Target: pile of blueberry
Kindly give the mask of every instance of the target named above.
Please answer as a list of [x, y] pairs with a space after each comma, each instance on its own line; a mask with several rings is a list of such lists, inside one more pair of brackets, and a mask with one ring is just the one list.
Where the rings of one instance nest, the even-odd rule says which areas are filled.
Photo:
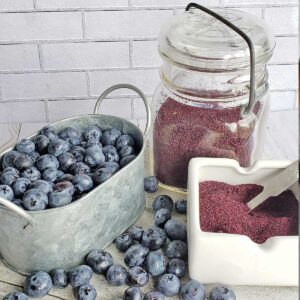
[[64, 206], [81, 197], [109, 178], [120, 169], [132, 161], [138, 152], [138, 148], [133, 137], [114, 128], [103, 130], [98, 126], [94, 125], [87, 128], [82, 132], [72, 127], [67, 127], [58, 132], [49, 127], [43, 128], [38, 136], [31, 140], [24, 139], [17, 143], [14, 150], [7, 152], [3, 157], [0, 169], [0, 196], [27, 210], [34, 211]]

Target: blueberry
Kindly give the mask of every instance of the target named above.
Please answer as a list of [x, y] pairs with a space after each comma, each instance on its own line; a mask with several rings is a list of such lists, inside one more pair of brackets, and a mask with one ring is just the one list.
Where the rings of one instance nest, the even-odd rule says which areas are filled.
[[85, 154], [85, 149], [79, 146], [77, 146], [73, 147], [70, 151], [70, 152], [75, 158], [77, 162], [82, 162], [84, 158]]
[[20, 171], [27, 169], [33, 166], [33, 162], [31, 158], [27, 155], [25, 154], [21, 154], [17, 156], [14, 159], [13, 163], [16, 169], [18, 169]]
[[46, 154], [39, 157], [36, 162], [36, 166], [40, 172], [48, 168], [53, 168], [58, 169], [59, 165], [59, 162], [55, 156], [48, 154]]
[[69, 172], [70, 170], [71, 174], [75, 175], [80, 174], [89, 174], [91, 172], [91, 168], [89, 166], [82, 162], [78, 162], [74, 164], [70, 167]]
[[120, 161], [120, 167], [122, 168], [131, 162], [136, 158], [136, 155], [131, 155], [123, 157]]
[[24, 291], [29, 297], [36, 298], [40, 298], [46, 296], [49, 292], [52, 287], [52, 282], [51, 278], [48, 274], [48, 273], [41, 271], [34, 273], [26, 278], [24, 286]]
[[142, 300], [143, 296], [142, 298], [142, 293], [139, 287], [130, 287], [125, 291], [123, 299], [126, 300]]
[[20, 153], [16, 151], [10, 151], [3, 155], [2, 165], [3, 169], [7, 168], [8, 167], [14, 167], [14, 163], [13, 163], [15, 158], [20, 155]]
[[139, 266], [140, 266], [144, 263], [145, 259], [149, 252], [149, 249], [146, 247], [142, 245], [137, 244], [130, 247], [126, 252], [124, 257], [124, 261], [128, 267]]
[[205, 300], [206, 296], [206, 294], [205, 287], [200, 283], [194, 280], [191, 280], [182, 286], [180, 291], [180, 295], [183, 300]]
[[0, 197], [4, 198], [5, 199], [10, 201], [13, 200], [14, 195], [13, 191], [11, 187], [7, 185], [0, 185]]
[[42, 179], [46, 181], [54, 183], [55, 182], [62, 176], [63, 176], [63, 172], [58, 170], [55, 168], [48, 168], [43, 171], [42, 172]]
[[57, 157], [61, 154], [70, 150], [71, 146], [67, 141], [60, 139], [59, 139], [55, 141], [50, 143], [48, 147], [48, 153], [51, 155], [55, 155], [53, 156]]
[[102, 150], [105, 155], [107, 152], [113, 151], [117, 152], [117, 149], [112, 145], [107, 145], [103, 147]]
[[99, 185], [108, 179], [114, 174], [112, 169], [106, 168], [99, 168], [101, 169], [97, 169], [93, 175], [93, 180], [96, 185]]
[[95, 288], [90, 284], [84, 284], [76, 289], [75, 294], [77, 300], [95, 300], [97, 296], [97, 292]]
[[166, 269], [167, 273], [173, 274], [177, 276], [179, 278], [181, 278], [185, 275], [186, 271], [186, 266], [184, 261], [180, 259], [176, 258], [172, 258], [168, 263]]
[[2, 174], [0, 178], [0, 183], [2, 184], [11, 186], [15, 180], [16, 181], [19, 177], [20, 176], [13, 171], [7, 171], [3, 173]]
[[170, 210], [171, 211], [173, 210], [174, 204], [172, 198], [166, 195], [158, 195], [154, 200], [152, 207], [155, 212], [162, 208], [165, 208]]
[[68, 275], [70, 284], [75, 288], [76, 288], [85, 284], [89, 283], [90, 279], [92, 278], [93, 272], [91, 268], [89, 266], [85, 265], [81, 265], [70, 269]]
[[158, 250], [159, 251], [154, 251], [149, 253], [145, 260], [144, 265], [145, 268], [153, 277], [161, 275], [165, 272], [166, 268], [166, 261], [164, 255]]
[[24, 209], [23, 200], [21, 199], [15, 198], [12, 200], [12, 204], [13, 203], [18, 206]]
[[210, 293], [210, 300], [236, 300], [236, 296], [234, 292], [231, 288], [223, 286], [217, 286], [212, 289]]
[[122, 234], [115, 239], [114, 242], [119, 251], [124, 252], [125, 252], [132, 246], [134, 242], [132, 238], [129, 234], [123, 233], [125, 234]]
[[167, 246], [165, 251], [166, 255], [169, 259], [174, 258], [186, 259], [188, 254], [188, 248], [186, 243], [180, 240], [174, 240], [176, 241], [171, 241]]
[[104, 146], [107, 145], [115, 145], [116, 142], [119, 137], [120, 135], [121, 137], [121, 132], [118, 130], [114, 128], [106, 130], [103, 133], [101, 141]]
[[13, 182], [12, 187], [14, 194], [17, 197], [22, 197], [23, 195], [30, 186], [31, 182], [28, 178], [18, 178]]
[[133, 137], [129, 135], [125, 134], [127, 135], [122, 135], [118, 138], [116, 142], [116, 146], [117, 150], [121, 150], [122, 148], [126, 146], [130, 146], [133, 147], [135, 143]]
[[88, 166], [92, 167], [96, 167], [98, 166], [105, 161], [105, 157], [102, 151], [102, 148], [96, 145], [86, 149], [86, 151], [84, 161]]
[[30, 157], [34, 164], [35, 163], [36, 163], [37, 160], [40, 156], [41, 155], [37, 152], [33, 152], [31, 153], [26, 155]]
[[179, 199], [181, 200], [176, 201], [175, 206], [175, 210], [180, 214], [186, 214], [187, 212], [187, 201], [183, 199]]
[[149, 276], [147, 272], [142, 267], [138, 266], [134, 266], [128, 270], [128, 283], [132, 286], [144, 286], [148, 283], [149, 279]]
[[50, 140], [44, 135], [39, 135], [34, 138], [34, 140], [35, 146], [37, 151], [41, 154], [43, 154], [47, 153], [47, 150], [50, 143]]
[[31, 168], [26, 169], [21, 173], [21, 177], [26, 178], [32, 181], [35, 181], [41, 179], [41, 174], [39, 170], [35, 167], [31, 167]]
[[73, 184], [77, 192], [81, 193], [90, 191], [93, 187], [93, 181], [91, 177], [85, 174], [78, 174], [76, 175], [75, 175], [72, 181]]
[[58, 160], [60, 165], [60, 168], [65, 172], [67, 172], [69, 170], [70, 166], [77, 162], [73, 154], [72, 154], [68, 152], [64, 152], [58, 156]]
[[58, 139], [59, 138], [55, 130], [47, 126], [47, 127], [42, 128], [40, 133], [42, 134], [40, 135], [44, 135], [50, 140], [48, 141], [52, 142]]
[[86, 264], [90, 266], [95, 273], [100, 274], [105, 274], [109, 267], [113, 265], [114, 262], [112, 257], [111, 254], [103, 250], [93, 250], [87, 255], [86, 260]]
[[60, 177], [59, 178], [57, 182], [68, 181], [72, 182], [74, 178], [75, 177], [71, 174], [66, 174], [66, 173], [64, 174]]
[[159, 278], [157, 287], [160, 292], [166, 296], [170, 297], [178, 294], [180, 289], [180, 281], [177, 276], [176, 276], [173, 274], [166, 274], [164, 275], [163, 275]]
[[129, 146], [125, 146], [119, 150], [119, 156], [122, 158], [126, 156], [130, 156], [130, 155], [134, 154], [134, 151], [133, 147]]
[[85, 148], [89, 148], [93, 146], [99, 146], [97, 147], [102, 148], [102, 145], [99, 140], [95, 139], [89, 139], [85, 144]]
[[37, 189], [41, 190], [44, 194], [48, 195], [49, 193], [53, 191], [52, 184], [50, 182], [42, 180], [38, 180], [34, 182], [33, 182], [30, 187], [32, 189]]
[[106, 162], [102, 164], [101, 167], [102, 168], [107, 168], [111, 170], [113, 174], [117, 172], [120, 168], [119, 164], [115, 162]]
[[161, 227], [163, 228], [167, 222], [167, 221], [171, 219], [171, 212], [170, 210], [165, 208], [162, 208], [155, 212], [154, 217], [154, 224], [159, 227]]
[[187, 237], [187, 234], [186, 225], [182, 223], [177, 221], [178, 220], [170, 219], [165, 225], [164, 229], [167, 235], [170, 240], [179, 240], [186, 241]]
[[102, 136], [102, 132], [100, 128], [99, 127], [95, 125], [92, 125], [90, 126], [84, 130], [83, 135], [84, 139], [87, 140], [93, 139], [100, 140]]
[[142, 236], [144, 231], [143, 230], [141, 227], [137, 226], [133, 226], [128, 230], [128, 234], [132, 237], [133, 240], [137, 241], [141, 241]]
[[163, 294], [158, 291], [151, 291], [149, 292], [144, 296], [143, 300], [164, 300], [165, 298]]
[[65, 141], [72, 145], [72, 146], [76, 146], [80, 144], [81, 142], [81, 135], [79, 131], [76, 128], [72, 127], [67, 127], [63, 129], [59, 132], [59, 134], [60, 138]]
[[54, 269], [50, 274], [52, 281], [53, 285], [58, 288], [65, 288], [67, 287], [69, 283], [68, 274], [65, 270], [61, 269]]
[[125, 268], [120, 265], [114, 265], [110, 266], [106, 273], [106, 278], [109, 283], [114, 286], [118, 286], [125, 285], [127, 280], [127, 272]]
[[157, 192], [158, 188], [158, 182], [155, 176], [149, 176], [144, 178], [144, 190], [149, 193], [153, 193]]
[[2, 173], [3, 174], [7, 172], [11, 172], [15, 174], [15, 175], [19, 175], [20, 173], [18, 170], [12, 167], [8, 167], [4, 169]]
[[35, 144], [31, 141], [27, 139], [23, 139], [17, 143], [15, 149], [16, 147], [16, 151], [20, 152], [18, 153], [29, 154], [35, 151]]
[[29, 300], [26, 294], [25, 294], [21, 292], [14, 292], [9, 294], [5, 296], [4, 296], [3, 300]]
[[53, 208], [54, 208], [66, 205], [72, 202], [72, 197], [75, 191], [75, 189], [72, 183], [67, 181], [63, 181], [65, 182], [60, 182], [54, 185], [53, 188], [53, 192], [49, 192], [49, 206]]
[[148, 249], [152, 251], [160, 249], [166, 242], [166, 234], [163, 229], [160, 228], [155, 226], [153, 226], [143, 233], [142, 240], [143, 245], [147, 247]]
[[47, 195], [42, 192], [41, 190], [37, 189], [31, 189], [27, 191], [26, 191], [23, 197], [23, 204], [25, 209], [32, 211], [42, 210], [45, 209], [48, 203], [48, 199]]
[[108, 162], [118, 162], [119, 160], [119, 156], [117, 152], [112, 150], [109, 150], [111, 151], [107, 151], [104, 155], [105, 155], [105, 161]]

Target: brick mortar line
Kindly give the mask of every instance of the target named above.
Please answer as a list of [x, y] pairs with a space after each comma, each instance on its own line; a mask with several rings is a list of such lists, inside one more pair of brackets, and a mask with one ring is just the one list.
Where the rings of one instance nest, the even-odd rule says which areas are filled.
[[50, 118], [50, 109], [49, 105], [48, 100], [45, 100], [44, 102], [45, 114], [46, 118], [46, 122], [49, 122]]
[[42, 47], [39, 43], [38, 46], [38, 50], [39, 62], [41, 71], [45, 72], [44, 71], [44, 60]]
[[91, 95], [91, 85], [90, 76], [89, 72], [86, 72], [86, 80], [87, 92], [90, 97]]
[[133, 68], [134, 66], [134, 62], [133, 47], [133, 41], [129, 41], [128, 48], [129, 46], [129, 64], [130, 68]]
[[86, 17], [85, 12], [83, 12], [81, 13], [82, 25], [82, 31], [83, 39], [87, 38], [86, 37]]

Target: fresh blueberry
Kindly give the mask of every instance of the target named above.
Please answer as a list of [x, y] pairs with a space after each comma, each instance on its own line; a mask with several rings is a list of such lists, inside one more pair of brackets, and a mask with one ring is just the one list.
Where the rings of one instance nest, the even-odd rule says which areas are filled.
[[93, 250], [87, 255], [86, 260], [87, 265], [89, 265], [95, 273], [100, 274], [105, 274], [109, 267], [113, 265], [114, 262], [111, 254], [103, 250]]
[[74, 178], [75, 177], [71, 174], [64, 174], [60, 177], [59, 178], [57, 182], [68, 181], [72, 182]]
[[183, 199], [179, 199], [181, 200], [176, 201], [175, 206], [175, 210], [180, 214], [186, 214], [187, 212], [187, 201]]
[[61, 154], [70, 150], [71, 146], [67, 141], [60, 139], [59, 139], [55, 141], [50, 143], [48, 147], [48, 153], [51, 155], [55, 155], [53, 156], [57, 157]]
[[210, 300], [236, 300], [236, 296], [234, 292], [231, 288], [223, 286], [217, 286], [212, 289], [210, 293]]
[[144, 190], [149, 193], [153, 193], [157, 192], [158, 188], [158, 182], [155, 176], [149, 176], [144, 178]]
[[141, 241], [142, 236], [144, 231], [143, 230], [141, 227], [137, 226], [133, 226], [128, 230], [128, 234], [132, 237], [133, 240], [137, 241]]
[[24, 286], [24, 291], [29, 297], [36, 298], [40, 298], [46, 296], [49, 292], [52, 287], [52, 282], [51, 278], [48, 273], [41, 271], [34, 273], [26, 278]]
[[130, 287], [125, 291], [123, 299], [126, 300], [142, 300], [143, 296], [142, 298], [142, 293], [139, 287]]
[[187, 258], [188, 252], [188, 248], [186, 243], [180, 240], [174, 240], [176, 241], [171, 241], [167, 246], [165, 251], [166, 255], [169, 259], [175, 258], [179, 258], [184, 260]]
[[113, 151], [117, 152], [117, 149], [112, 145], [107, 145], [103, 147], [102, 150], [105, 155], [107, 152]]
[[151, 291], [149, 292], [144, 296], [143, 300], [164, 300], [165, 298], [163, 294], [158, 291]]
[[34, 151], [35, 152], [33, 152], [29, 154], [27, 154], [31, 159], [33, 162], [34, 163], [36, 163], [37, 159], [41, 156], [40, 155], [39, 153]]
[[95, 300], [97, 297], [97, 292], [95, 288], [90, 284], [84, 284], [76, 289], [75, 294], [77, 300]]
[[125, 146], [119, 150], [119, 156], [122, 158], [126, 156], [130, 156], [130, 155], [134, 154], [134, 151], [133, 147], [129, 146]]
[[24, 193], [23, 200], [23, 204], [25, 208], [26, 209], [32, 211], [42, 210], [45, 209], [48, 203], [48, 199], [47, 195], [42, 192], [41, 190], [37, 189], [30, 189]]
[[11, 187], [7, 185], [0, 185], [0, 197], [1, 197], [7, 200], [12, 201], [14, 196], [14, 195], [13, 191]]
[[98, 126], [94, 125], [90, 126], [83, 131], [83, 136], [86, 141], [92, 139], [100, 140], [102, 136], [102, 132], [100, 128]]
[[166, 242], [166, 234], [163, 229], [160, 228], [155, 226], [151, 226], [147, 231], [144, 231], [142, 238], [142, 242], [144, 246], [146, 246], [150, 250], [152, 251], [160, 249]]
[[149, 276], [147, 272], [142, 267], [138, 266], [134, 266], [128, 270], [128, 283], [132, 286], [144, 286], [148, 283], [149, 279]]
[[63, 172], [54, 168], [48, 168], [43, 171], [42, 172], [42, 179], [46, 181], [54, 183], [55, 182], [62, 176], [63, 176]]
[[176, 258], [172, 258], [168, 263], [166, 269], [167, 273], [173, 274], [177, 276], [179, 278], [181, 278], [185, 275], [186, 271], [186, 266], [184, 261], [180, 259]]
[[85, 265], [81, 265], [70, 269], [68, 275], [70, 284], [75, 288], [76, 288], [85, 284], [89, 283], [90, 279], [92, 278], [93, 272], [91, 268], [89, 266]]
[[90, 139], [84, 143], [86, 144], [84, 145], [86, 149], [91, 147], [94, 146], [99, 146], [97, 147], [102, 148], [102, 145], [99, 140], [95, 139]]
[[3, 174], [7, 172], [11, 172], [15, 174], [15, 175], [19, 175], [20, 173], [18, 170], [12, 167], [8, 167], [4, 169], [2, 173]]
[[101, 169], [97, 169], [93, 175], [93, 180], [95, 184], [95, 185], [99, 185], [108, 179], [114, 174], [112, 169], [106, 168], [99, 168]]
[[186, 225], [176, 220], [172, 219], [165, 224], [165, 225], [164, 229], [167, 235], [170, 240], [179, 240], [186, 241], [187, 237], [187, 232]]
[[186, 284], [182, 286], [180, 291], [180, 295], [183, 300], [205, 300], [206, 296], [206, 294], [205, 287], [200, 283], [194, 280], [191, 280], [186, 283]]
[[70, 151], [70, 152], [75, 158], [77, 162], [82, 162], [84, 158], [85, 154], [85, 149], [79, 146], [77, 146], [73, 147]]
[[166, 296], [170, 297], [178, 294], [180, 289], [180, 281], [177, 276], [176, 276], [173, 274], [166, 274], [164, 275], [163, 275], [159, 278], [157, 287], [160, 292]]
[[68, 152], [64, 152], [58, 156], [58, 160], [60, 165], [60, 168], [65, 172], [67, 172], [69, 170], [70, 166], [77, 162], [73, 154], [72, 154]]
[[31, 140], [25, 139], [23, 139], [17, 143], [15, 149], [16, 147], [16, 151], [20, 152], [18, 153], [29, 154], [35, 151], [35, 145]]
[[170, 210], [165, 208], [162, 208], [155, 212], [154, 217], [154, 222], [155, 226], [157, 226], [163, 228], [167, 222], [167, 221], [171, 219], [171, 212]]
[[34, 138], [34, 140], [35, 146], [37, 151], [41, 154], [43, 154], [47, 153], [47, 150], [50, 143], [50, 140], [44, 135], [39, 135]]
[[117, 172], [120, 168], [119, 164], [115, 162], [106, 162], [102, 164], [101, 167], [102, 168], [106, 168], [111, 169], [111, 170], [113, 174]]
[[60, 182], [54, 185], [53, 188], [53, 192], [49, 192], [49, 206], [53, 208], [54, 208], [66, 205], [72, 202], [72, 197], [75, 191], [75, 189], [72, 183], [67, 181], [63, 182]]
[[155, 277], [163, 274], [166, 270], [166, 261], [164, 256], [161, 251], [157, 250], [159, 251], [154, 251], [149, 253], [145, 260], [144, 265], [145, 269], [153, 276]]
[[15, 198], [12, 200], [12, 204], [13, 203], [21, 208], [25, 209], [24, 208], [23, 201], [22, 199]]
[[112, 150], [111, 151], [107, 151], [104, 155], [105, 155], [105, 161], [108, 162], [118, 162], [119, 160], [119, 156], [117, 152]]
[[113, 265], [111, 266], [110, 266], [106, 273], [106, 278], [109, 283], [114, 286], [118, 286], [125, 285], [127, 280], [127, 272], [125, 268], [123, 266], [119, 265]]
[[81, 193], [90, 191], [93, 187], [93, 181], [91, 177], [85, 174], [78, 174], [76, 175], [75, 175], [72, 181], [73, 184], [77, 192]]
[[102, 151], [102, 148], [96, 145], [86, 149], [86, 151], [84, 161], [88, 166], [92, 167], [96, 167], [98, 166], [105, 161], [105, 157]]
[[75, 175], [80, 174], [89, 174], [91, 172], [91, 168], [89, 166], [82, 162], [78, 162], [74, 164], [70, 167], [69, 172], [70, 170], [71, 174]]
[[23, 195], [30, 186], [31, 185], [31, 181], [27, 178], [18, 178], [13, 182], [12, 187], [14, 194], [17, 197], [22, 197]]
[[21, 177], [26, 178], [32, 181], [35, 181], [41, 179], [41, 174], [39, 170], [35, 167], [31, 167], [31, 168], [26, 169], [21, 173]]
[[19, 175], [17, 174], [13, 171], [7, 171], [3, 173], [2, 174], [0, 178], [0, 183], [2, 184], [11, 186], [13, 183], [14, 182], [19, 178]]
[[59, 162], [55, 156], [48, 154], [46, 154], [41, 156], [37, 159], [36, 166], [40, 172], [48, 168], [53, 168], [58, 169], [59, 165]]
[[80, 144], [81, 142], [81, 135], [79, 131], [76, 128], [72, 127], [67, 127], [63, 129], [59, 132], [59, 134], [60, 138], [65, 141], [72, 145], [72, 146], [76, 146]]
[[11, 151], [7, 152], [3, 157], [2, 164], [3, 169], [7, 168], [8, 167], [14, 167], [14, 163], [13, 163], [15, 158], [20, 155], [20, 153], [16, 151]]
[[29, 300], [27, 295], [21, 292], [14, 292], [9, 294], [5, 296], [4, 296], [3, 300]]
[[47, 127], [42, 128], [40, 133], [42, 134], [40, 135], [44, 135], [50, 140], [48, 141], [52, 142], [58, 139], [59, 138], [55, 130], [47, 126]]
[[33, 166], [33, 162], [31, 158], [27, 155], [25, 154], [21, 154], [17, 156], [16, 156], [13, 162], [14, 165], [16, 169], [18, 169], [20, 171], [27, 169]]
[[125, 134], [126, 135], [122, 135], [117, 139], [116, 144], [116, 146], [117, 150], [121, 150], [122, 148], [126, 146], [130, 146], [133, 147], [135, 143], [133, 137], [129, 135]]
[[68, 274], [65, 270], [61, 269], [54, 269], [50, 274], [52, 281], [53, 285], [58, 288], [65, 288], [67, 287], [69, 283]]
[[125, 252], [132, 246], [134, 242], [132, 238], [129, 234], [123, 233], [125, 234], [122, 234], [115, 239], [114, 242], [119, 251], [124, 252]]
[[136, 155], [131, 155], [123, 157], [120, 161], [120, 167], [122, 168], [131, 162], [136, 158]]
[[48, 195], [49, 193], [53, 191], [52, 184], [50, 182], [43, 180], [38, 180], [34, 182], [33, 182], [30, 187], [32, 189], [37, 189], [41, 190], [44, 194]]
[[142, 245], [137, 244], [132, 246], [126, 251], [124, 258], [124, 261], [128, 267], [139, 266], [140, 266], [144, 263], [145, 259], [149, 252], [149, 249], [146, 247]]
[[165, 208], [170, 210], [171, 211], [173, 210], [174, 204], [172, 198], [166, 195], [158, 195], [154, 200], [152, 207], [155, 212], [162, 208]]
[[121, 132], [118, 130], [114, 128], [110, 128], [112, 129], [108, 129], [103, 132], [102, 139], [101, 138], [102, 143], [104, 146], [108, 145], [112, 145], [114, 146], [117, 140], [121, 135]]

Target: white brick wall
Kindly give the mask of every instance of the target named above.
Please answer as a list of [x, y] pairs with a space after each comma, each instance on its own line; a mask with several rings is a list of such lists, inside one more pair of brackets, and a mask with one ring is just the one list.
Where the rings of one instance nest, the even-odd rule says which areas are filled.
[[[181, 0], [0, 0], [0, 122], [18, 121], [31, 122], [53, 121], [74, 115], [91, 113], [97, 98], [102, 91], [111, 85], [122, 82], [136, 84], [151, 98], [159, 81], [158, 66], [162, 63], [157, 51], [157, 37], [163, 23], [174, 14], [181, 13], [190, 1]], [[197, 0], [198, 3], [212, 7], [229, 7], [247, 11], [265, 20], [276, 35], [277, 46], [269, 66], [270, 84], [272, 95], [271, 109], [275, 111], [297, 109], [298, 20], [298, 0]], [[143, 123], [145, 112], [142, 101], [134, 94], [127, 90], [123, 90], [114, 93], [101, 107], [101, 112], [114, 114]]]

